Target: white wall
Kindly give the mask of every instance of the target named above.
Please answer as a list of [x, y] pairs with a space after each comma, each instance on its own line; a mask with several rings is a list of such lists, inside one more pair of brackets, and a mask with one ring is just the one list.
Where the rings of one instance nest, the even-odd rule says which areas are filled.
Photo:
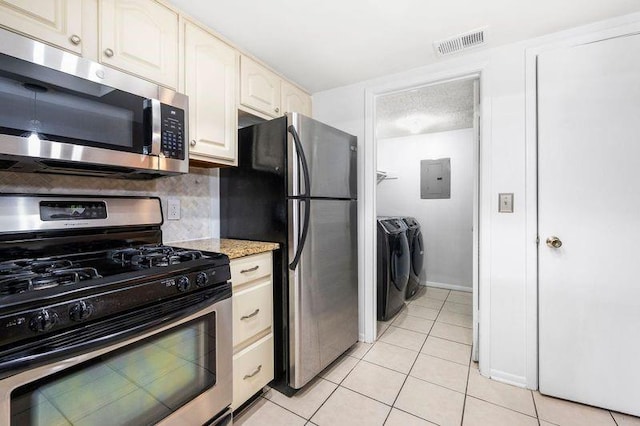
[[[315, 118], [358, 136], [360, 157], [359, 193], [361, 202], [365, 204], [365, 188], [364, 159], [375, 149], [373, 140], [365, 140], [365, 112], [372, 107], [364, 103], [368, 91], [396, 90], [480, 71], [481, 77], [480, 230], [480, 292], [479, 312], [480, 326], [480, 368], [484, 375], [512, 383], [537, 388], [537, 305], [535, 282], [527, 278], [535, 274], [535, 255], [537, 248], [534, 233], [530, 232], [535, 221], [535, 174], [527, 170], [535, 156], [535, 139], [526, 140], [531, 128], [526, 121], [535, 109], [535, 90], [526, 91], [526, 85], [535, 80], [534, 68], [526, 65], [527, 50], [580, 37], [588, 38], [594, 33], [631, 25], [640, 20], [640, 13], [627, 16], [511, 45], [474, 52], [442, 61], [437, 64], [314, 94], [313, 101]], [[501, 191], [514, 193], [514, 214], [498, 213], [498, 195]], [[359, 216], [361, 225], [366, 217], [361, 206]], [[361, 298], [364, 287], [372, 283], [360, 282]], [[361, 256], [373, 256], [361, 247]], [[361, 257], [360, 276], [364, 276], [363, 261]], [[361, 299], [360, 312], [366, 312]], [[366, 326], [361, 318], [361, 330]]]
[[[421, 275], [421, 283], [456, 289], [465, 288], [472, 290], [472, 244], [474, 145], [473, 128], [451, 131], [377, 140], [377, 159], [378, 169], [387, 172], [396, 179], [384, 180], [377, 185], [377, 214], [385, 216], [411, 216], [416, 218], [421, 225], [425, 250], [425, 261]], [[450, 158], [451, 164], [451, 199], [420, 199], [420, 160]]]

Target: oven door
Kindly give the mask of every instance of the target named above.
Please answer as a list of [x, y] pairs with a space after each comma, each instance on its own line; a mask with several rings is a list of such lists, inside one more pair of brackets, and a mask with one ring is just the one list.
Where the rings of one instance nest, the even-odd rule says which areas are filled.
[[[232, 402], [232, 360], [231, 299], [227, 297], [214, 303], [207, 301], [201, 303], [201, 309], [165, 324], [120, 342], [21, 372], [0, 381], [0, 425], [22, 426], [49, 425], [136, 425], [159, 424], [202, 425], [225, 410]], [[96, 344], [106, 338], [96, 338]], [[184, 309], [194, 311], [192, 306]], [[92, 342], [83, 342], [87, 347]]]

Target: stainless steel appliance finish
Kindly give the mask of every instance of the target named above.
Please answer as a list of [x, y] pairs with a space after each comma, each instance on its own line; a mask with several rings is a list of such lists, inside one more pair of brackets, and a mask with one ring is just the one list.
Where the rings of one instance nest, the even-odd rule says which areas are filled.
[[0, 370], [0, 426], [36, 426], [54, 424], [148, 424], [175, 425], [230, 424], [229, 408], [232, 401], [232, 310], [229, 259], [223, 254], [170, 247], [162, 244], [162, 216], [160, 199], [149, 197], [109, 197], [0, 194]]
[[297, 389], [307, 383], [357, 341], [358, 332], [357, 241], [357, 201], [329, 200], [314, 200], [307, 202], [300, 200], [289, 200], [289, 215], [294, 218], [290, 223], [290, 234], [289, 257], [293, 258], [298, 248], [299, 231], [301, 227], [300, 218], [306, 214], [306, 209], [310, 208], [310, 222], [308, 234], [299, 264], [294, 270], [289, 270], [289, 339], [290, 386]]
[[207, 422], [217, 413], [223, 412], [232, 403], [232, 332], [231, 315], [232, 305], [230, 299], [226, 299], [186, 317], [175, 321], [152, 331], [103, 348], [48, 364], [11, 376], [0, 381], [0, 425], [7, 426], [12, 424], [11, 394], [16, 389], [42, 379], [75, 367], [85, 362], [89, 362], [96, 358], [113, 352], [178, 327], [183, 324], [214, 314], [217, 322], [216, 333], [216, 356], [217, 372], [215, 385], [158, 423], [158, 425], [201, 425]]
[[275, 385], [286, 392], [301, 388], [358, 340], [357, 214], [357, 139], [353, 136], [297, 113], [287, 113], [285, 117], [241, 129], [239, 133], [239, 167], [221, 170], [221, 234], [225, 237], [279, 242], [283, 251], [276, 254], [274, 264], [274, 331], [276, 352]]
[[[0, 28], [0, 92], [25, 101], [25, 89], [34, 92], [33, 111], [17, 107], [4, 100], [0, 113], [8, 117], [32, 114], [31, 121], [39, 124], [37, 104], [52, 111], [65, 111], [63, 123], [51, 123], [51, 119], [41, 123], [62, 132], [69, 132], [69, 126], [78, 126], [73, 137], [39, 131], [36, 124], [33, 129], [15, 128], [0, 123], [0, 170], [110, 176], [144, 179], [188, 172], [188, 97], [164, 87], [22, 36]], [[126, 150], [125, 141], [118, 140], [102, 143], [81, 138], [86, 129], [93, 129], [94, 123], [84, 122], [90, 114], [97, 123], [101, 114], [105, 123], [124, 111], [103, 100], [114, 95], [137, 115], [143, 115], [149, 130], [144, 130], [144, 146]], [[163, 126], [167, 120], [174, 124], [180, 121], [179, 152], [175, 149], [175, 141]], [[96, 111], [80, 106], [73, 107], [73, 100], [96, 106]], [[121, 115], [115, 118], [134, 127], [139, 124]], [[177, 120], [166, 107], [185, 115]], [[132, 106], [132, 101], [138, 97], [146, 101]], [[38, 92], [43, 97], [50, 97], [46, 102], [38, 101]], [[118, 129], [122, 133], [122, 126], [109, 126]], [[107, 111], [98, 111], [98, 105]], [[94, 134], [105, 133], [95, 129]]]
[[[64, 205], [69, 199], [68, 197], [7, 195], [0, 198], [0, 233], [71, 229], [132, 226], [147, 224], [161, 225], [163, 221], [162, 212], [159, 208], [157, 199], [148, 198], [88, 197], [74, 197], [69, 207]], [[63, 206], [77, 216], [74, 220], [42, 220], [41, 203], [58, 203], [58, 210], [62, 211]], [[83, 203], [98, 203], [104, 207], [105, 217], [92, 217], [91, 212], [80, 209], [74, 209], [72, 205]]]
[[357, 198], [357, 138], [351, 135], [298, 113], [287, 113], [287, 127], [293, 126], [299, 136], [300, 146], [305, 157], [308, 168], [311, 188], [304, 188], [303, 170], [301, 170], [299, 154], [293, 134], [289, 131], [288, 156], [291, 160], [288, 165], [289, 196], [300, 196], [305, 194], [315, 198], [321, 197], [353, 199]]

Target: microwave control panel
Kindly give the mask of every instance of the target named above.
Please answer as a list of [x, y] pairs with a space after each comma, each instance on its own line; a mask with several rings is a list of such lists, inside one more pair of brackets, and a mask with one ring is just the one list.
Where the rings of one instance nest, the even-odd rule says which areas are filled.
[[183, 110], [165, 104], [161, 104], [161, 151], [165, 157], [183, 160], [185, 159], [185, 148], [184, 131], [185, 123]]

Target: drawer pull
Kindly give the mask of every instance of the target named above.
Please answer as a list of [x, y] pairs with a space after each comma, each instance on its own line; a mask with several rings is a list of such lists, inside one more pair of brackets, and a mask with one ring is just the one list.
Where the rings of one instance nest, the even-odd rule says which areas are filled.
[[241, 269], [240, 273], [246, 273], [253, 272], [259, 269], [259, 265], [257, 265], [253, 267], [248, 269], [242, 270]]
[[259, 313], [260, 309], [258, 307], [255, 311], [248, 315], [245, 315], [240, 318], [242, 320], [250, 319], [250, 318], [254, 317]]
[[255, 376], [261, 371], [262, 365], [260, 364], [252, 373], [244, 376], [243, 380], [246, 380]]

